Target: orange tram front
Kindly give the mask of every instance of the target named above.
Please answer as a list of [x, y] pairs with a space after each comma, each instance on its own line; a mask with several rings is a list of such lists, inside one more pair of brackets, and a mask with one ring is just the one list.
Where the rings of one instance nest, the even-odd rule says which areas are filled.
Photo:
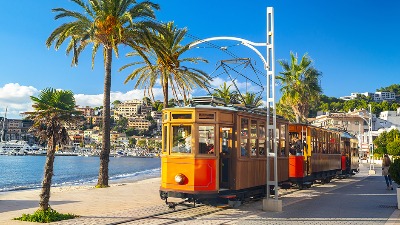
[[[197, 105], [195, 106], [168, 108], [163, 110], [163, 115], [161, 167], [161, 178], [160, 197], [167, 202], [168, 197], [182, 198], [194, 202], [201, 199], [206, 199], [219, 197], [240, 200], [259, 195], [264, 196], [266, 192], [266, 139], [266, 114], [252, 111], [244, 108], [209, 105]], [[287, 181], [289, 177], [289, 168], [288, 121], [277, 118], [277, 126], [276, 139], [278, 143], [279, 152], [278, 163], [278, 182]], [[273, 159], [270, 164], [273, 170]]]
[[290, 142], [289, 157], [289, 179], [292, 183], [297, 184], [301, 189], [305, 186], [309, 187], [313, 182], [318, 181], [322, 183], [327, 183], [333, 178], [340, 175], [348, 176], [358, 171], [358, 156], [357, 139], [349, 134], [344, 132], [326, 129], [306, 124], [298, 124], [289, 124], [289, 138]]

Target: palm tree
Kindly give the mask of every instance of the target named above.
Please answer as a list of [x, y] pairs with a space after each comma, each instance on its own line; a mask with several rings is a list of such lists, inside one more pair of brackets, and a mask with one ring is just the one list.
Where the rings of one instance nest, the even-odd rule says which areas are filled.
[[33, 102], [33, 112], [27, 112], [23, 114], [26, 115], [26, 119], [30, 119], [34, 122], [31, 128], [38, 136], [41, 141], [47, 141], [48, 144], [46, 160], [40, 197], [39, 210], [43, 210], [45, 211], [49, 208], [50, 190], [53, 173], [53, 168], [56, 148], [60, 145], [67, 144], [69, 137], [67, 132], [65, 126], [77, 122], [77, 120], [82, 118], [79, 111], [75, 110], [75, 100], [72, 92], [70, 91], [57, 90], [50, 88], [46, 88], [40, 92], [39, 96], [37, 97], [32, 96], [30, 97]]
[[225, 104], [230, 104], [237, 101], [237, 92], [235, 91], [230, 91], [230, 86], [231, 88], [232, 84], [228, 86], [226, 82], [225, 82], [218, 88], [213, 90], [215, 91], [211, 94], [212, 96], [221, 98], [224, 100]]
[[103, 51], [105, 73], [104, 78], [103, 118], [102, 125], [103, 129], [102, 138], [102, 149], [100, 155], [100, 166], [97, 187], [108, 187], [108, 167], [110, 148], [110, 100], [111, 78], [112, 50], [118, 58], [118, 45], [130, 43], [130, 46], [136, 49], [140, 49], [141, 31], [147, 27], [157, 27], [155, 23], [139, 20], [145, 17], [149, 17], [154, 18], [154, 9], [159, 9], [159, 6], [148, 1], [138, 3], [134, 0], [90, 0], [87, 5], [81, 0], [71, 0], [75, 3], [80, 6], [84, 13], [72, 11], [62, 8], [56, 8], [52, 11], [57, 13], [54, 19], [68, 18], [69, 21], [56, 28], [47, 39], [46, 44], [49, 48], [53, 42], [56, 50], [69, 38], [70, 40], [66, 50], [67, 54], [73, 51], [72, 65], [77, 65], [80, 54], [89, 44], [93, 44], [92, 51], [92, 67], [93, 69], [95, 57], [99, 48], [102, 47]]
[[281, 88], [282, 96], [280, 100], [280, 103], [291, 107], [296, 117], [296, 122], [306, 122], [309, 110], [312, 106], [318, 103], [322, 90], [319, 84], [319, 78], [322, 74], [311, 65], [312, 61], [307, 54], [304, 54], [299, 63], [297, 58], [292, 52], [290, 53], [291, 59], [290, 65], [287, 61], [281, 60], [279, 62], [283, 69], [283, 72], [280, 72], [280, 75], [276, 76], [276, 80], [280, 80], [282, 86]]
[[246, 105], [246, 106], [257, 107], [262, 106], [263, 104], [261, 96], [258, 96], [254, 93], [247, 92], [244, 94], [242, 94], [242, 103]]
[[[187, 31], [187, 28], [177, 29], [172, 21], [162, 25], [158, 32], [154, 29], [147, 33], [146, 46], [149, 50], [144, 52], [145, 56], [143, 61], [130, 63], [122, 67], [120, 70], [123, 70], [131, 66], [140, 65], [144, 65], [136, 69], [126, 77], [125, 83], [131, 80], [137, 79], [134, 88], [143, 88], [148, 91], [154, 102], [154, 97], [152, 90], [158, 79], [160, 80], [163, 91], [164, 101], [164, 108], [168, 108], [168, 92], [170, 87], [176, 100], [180, 94], [186, 103], [188, 96], [194, 88], [198, 87], [207, 89], [210, 78], [206, 73], [200, 70], [184, 66], [181, 64], [188, 62], [192, 63], [207, 62], [206, 60], [199, 58], [182, 58], [181, 56], [190, 49], [190, 43], [186, 45], [181, 44]], [[127, 56], [142, 56], [140, 50], [127, 54]]]

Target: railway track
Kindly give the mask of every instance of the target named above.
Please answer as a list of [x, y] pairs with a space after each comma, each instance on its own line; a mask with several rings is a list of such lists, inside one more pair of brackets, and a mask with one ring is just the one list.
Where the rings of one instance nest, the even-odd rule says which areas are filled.
[[[239, 209], [235, 208], [222, 208], [214, 206], [202, 204], [196, 204], [195, 208], [192, 204], [180, 204], [176, 205], [174, 210], [163, 204], [157, 205], [150, 207], [132, 209], [95, 216], [85, 216], [74, 219], [56, 222], [51, 224], [66, 225], [127, 225], [138, 224], [142, 225], [147, 224], [156, 225], [179, 224], [228, 224], [238, 218], [245, 216], [253, 215], [261, 213], [258, 206], [255, 211], [251, 203], [258, 200], [256, 199], [253, 199], [243, 202], [243, 206]], [[314, 196], [320, 195], [327, 191], [331, 191], [335, 189], [351, 183], [351, 181], [344, 179], [334, 179], [332, 184], [325, 189], [317, 191], [313, 190], [313, 188], [304, 190], [295, 189], [281, 190], [280, 193], [280, 197], [289, 196], [288, 200], [284, 202], [284, 206], [287, 206]], [[322, 186], [324, 184], [315, 184], [314, 187]], [[336, 185], [341, 183], [341, 185]]]
[[158, 224], [156, 225], [168, 224], [181, 223], [187, 221], [193, 220], [200, 217], [218, 212], [224, 209], [213, 206], [197, 204], [194, 208], [193, 205], [177, 205], [174, 210], [163, 204], [152, 207], [143, 208], [131, 210], [127, 210], [112, 214], [93, 217], [87, 216], [74, 219], [70, 220], [62, 221], [53, 224], [64, 225], [68, 225], [72, 224], [77, 225], [103, 225], [114, 225], [143, 224]]

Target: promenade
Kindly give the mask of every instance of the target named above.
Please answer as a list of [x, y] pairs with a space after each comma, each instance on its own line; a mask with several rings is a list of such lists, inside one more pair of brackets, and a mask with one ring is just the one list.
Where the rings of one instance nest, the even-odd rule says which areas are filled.
[[[98, 225], [105, 224], [400, 224], [400, 212], [397, 208], [396, 190], [386, 190], [385, 179], [381, 176], [380, 165], [375, 165], [376, 175], [368, 175], [369, 165], [363, 164], [359, 174], [345, 179], [334, 179], [330, 184], [317, 184], [308, 189], [302, 190], [293, 189], [280, 191], [283, 207], [283, 212], [262, 212], [262, 200], [248, 202], [236, 208], [221, 209], [213, 207], [203, 206], [181, 211], [182, 207], [178, 207], [176, 211], [170, 210], [159, 197], [158, 191], [160, 179], [154, 178], [133, 183], [115, 184], [110, 188], [104, 189], [95, 189], [91, 187], [78, 187], [52, 188], [51, 206], [59, 212], [77, 214], [82, 216], [76, 219], [50, 223], [63, 225], [76, 224], [94, 224]], [[0, 224], [37, 224], [26, 222], [10, 220], [24, 213], [31, 213], [37, 209], [39, 190], [28, 190], [8, 193], [0, 193]], [[174, 212], [165, 215], [165, 211]]]

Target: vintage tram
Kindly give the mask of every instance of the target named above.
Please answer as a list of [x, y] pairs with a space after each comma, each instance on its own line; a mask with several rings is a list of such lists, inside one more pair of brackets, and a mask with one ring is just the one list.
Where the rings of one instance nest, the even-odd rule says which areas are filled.
[[344, 175], [346, 176], [358, 171], [358, 156], [357, 139], [346, 132], [321, 128], [307, 124], [293, 124], [289, 125], [290, 152], [289, 163], [289, 180], [293, 183], [297, 184], [300, 188], [308, 186], [315, 181], [320, 181], [321, 183], [330, 182], [331, 179], [339, 175]]
[[[181, 107], [167, 108], [163, 110], [162, 119], [162, 141], [160, 197], [168, 203], [168, 197], [182, 198], [193, 202], [203, 199], [208, 199], [220, 197], [241, 200], [256, 196], [265, 196], [266, 190], [267, 161], [266, 110], [236, 106], [226, 106], [221, 99], [213, 97], [199, 97], [193, 99], [192, 105]], [[340, 145], [340, 133], [304, 124], [291, 124], [281, 117], [277, 117], [275, 137], [270, 131], [270, 141], [275, 140], [278, 150], [277, 162], [278, 184], [292, 182], [301, 186], [317, 179], [327, 181], [342, 171]], [[294, 153], [291, 148], [295, 145], [294, 138], [301, 140], [300, 144], [301, 148]], [[269, 164], [272, 171], [275, 167], [272, 158]], [[271, 172], [270, 176], [275, 173]]]

